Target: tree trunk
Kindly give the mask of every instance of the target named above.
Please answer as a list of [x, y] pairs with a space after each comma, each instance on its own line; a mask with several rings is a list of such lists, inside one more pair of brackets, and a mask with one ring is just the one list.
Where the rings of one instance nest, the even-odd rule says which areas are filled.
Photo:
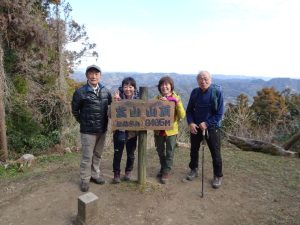
[[270, 143], [256, 140], [229, 135], [228, 138], [228, 142], [235, 145], [236, 146], [242, 150], [247, 151], [251, 151], [264, 153], [274, 155], [284, 156], [295, 157], [300, 157], [299, 153], [290, 151], [287, 151], [283, 148], [277, 145]]
[[290, 148], [300, 140], [300, 131], [294, 135], [285, 143], [284, 142], [283, 148], [286, 150], [290, 149]]
[[6, 161], [8, 157], [7, 142], [6, 132], [5, 119], [5, 104], [4, 104], [6, 84], [6, 78], [4, 70], [4, 65], [3, 58], [4, 52], [2, 47], [2, 43], [1, 34], [0, 36], [0, 161]]
[[60, 120], [62, 125], [61, 124], [60, 130], [62, 135], [60, 135], [60, 144], [64, 145], [65, 143], [65, 138], [64, 134], [67, 133], [69, 128], [67, 124], [68, 124], [71, 110], [70, 111], [70, 106], [67, 101], [67, 91], [68, 89], [65, 77], [65, 58], [64, 51], [65, 29], [64, 25], [65, 26], [60, 17], [61, 13], [60, 9], [61, 1], [56, 1], [56, 28], [57, 44], [56, 49], [57, 47], [57, 84], [58, 90], [60, 94], [60, 99], [61, 103], [60, 106], [61, 116]]

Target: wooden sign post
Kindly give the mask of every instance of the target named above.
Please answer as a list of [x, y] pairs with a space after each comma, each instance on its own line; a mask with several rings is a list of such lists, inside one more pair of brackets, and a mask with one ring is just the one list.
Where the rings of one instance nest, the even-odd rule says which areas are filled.
[[138, 140], [138, 184], [144, 184], [146, 180], [146, 159], [147, 137], [147, 130], [167, 130], [172, 128], [174, 119], [174, 113], [175, 103], [173, 102], [158, 100], [147, 100], [148, 96], [148, 91], [147, 87], [140, 87], [140, 100], [125, 100], [113, 102], [111, 106], [111, 117], [112, 121], [111, 124], [113, 130], [128, 130], [139, 131]]
[[[146, 181], [146, 158], [147, 140], [147, 130], [141, 130], [143, 131], [139, 131], [138, 138], [138, 182], [140, 185], [144, 185]], [[140, 90], [140, 99], [143, 100], [147, 100], [148, 96], [148, 89], [145, 87], [140, 87], [139, 92]]]
[[121, 101], [113, 102], [111, 106], [111, 117], [112, 121], [111, 125], [113, 130], [130, 130], [134, 131], [151, 130], [166, 130], [171, 129], [173, 125], [174, 115], [174, 102], [165, 101], [157, 100], [123, 100]]

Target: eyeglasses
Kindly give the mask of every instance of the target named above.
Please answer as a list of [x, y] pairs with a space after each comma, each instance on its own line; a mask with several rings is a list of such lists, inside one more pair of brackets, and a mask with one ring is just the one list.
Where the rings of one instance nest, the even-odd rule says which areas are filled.
[[207, 82], [210, 81], [210, 78], [205, 77], [201, 77], [197, 80], [199, 81], [203, 81]]

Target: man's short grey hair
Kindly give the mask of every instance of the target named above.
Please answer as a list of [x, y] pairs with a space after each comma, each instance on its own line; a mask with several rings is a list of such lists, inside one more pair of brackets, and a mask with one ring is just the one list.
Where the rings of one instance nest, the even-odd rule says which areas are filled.
[[212, 78], [211, 74], [207, 71], [205, 70], [203, 70], [199, 72], [197, 76], [197, 81], [202, 75], [206, 74], [209, 75], [209, 78]]

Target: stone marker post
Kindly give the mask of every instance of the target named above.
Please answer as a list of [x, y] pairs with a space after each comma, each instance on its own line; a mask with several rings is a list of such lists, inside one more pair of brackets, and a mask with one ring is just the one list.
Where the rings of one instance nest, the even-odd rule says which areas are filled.
[[94, 225], [98, 224], [99, 221], [96, 221], [96, 220], [98, 213], [98, 199], [99, 199], [94, 193], [90, 192], [89, 192], [78, 197], [78, 212], [76, 220], [76, 225]]

